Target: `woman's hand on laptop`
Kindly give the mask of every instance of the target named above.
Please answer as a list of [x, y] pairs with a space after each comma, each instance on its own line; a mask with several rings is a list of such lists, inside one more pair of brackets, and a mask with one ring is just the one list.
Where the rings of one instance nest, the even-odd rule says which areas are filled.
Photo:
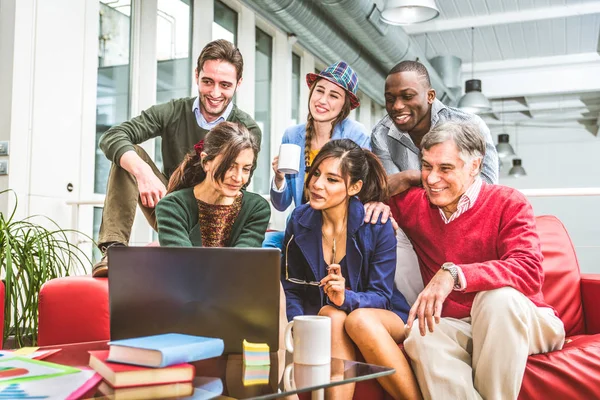
[[326, 277], [321, 280], [320, 285], [323, 289], [325, 293], [333, 304], [339, 307], [344, 303], [345, 297], [345, 279], [341, 273], [341, 268], [339, 264], [330, 264], [328, 268], [329, 273]]

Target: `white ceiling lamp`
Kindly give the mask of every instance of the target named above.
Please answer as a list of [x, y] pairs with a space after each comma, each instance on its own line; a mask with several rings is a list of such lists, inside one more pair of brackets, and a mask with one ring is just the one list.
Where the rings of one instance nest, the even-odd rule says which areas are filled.
[[513, 166], [512, 167], [509, 172], [509, 176], [516, 177], [526, 176], [527, 174], [523, 166], [522, 165], [522, 160], [518, 158], [514, 158], [512, 161]]
[[419, 23], [431, 20], [439, 16], [439, 10], [436, 5], [434, 0], [387, 0], [385, 7], [381, 14], [381, 19], [385, 22], [392, 25], [405, 25]]
[[[512, 147], [509, 142], [509, 136], [506, 132], [498, 135], [498, 142], [496, 148], [501, 165], [504, 165], [503, 161], [506, 161], [516, 157], [516, 153]], [[505, 132], [504, 119], [504, 99], [502, 99], [502, 105], [500, 118], [502, 123], [502, 131]]]
[[474, 79], [474, 67], [475, 63], [474, 50], [474, 27], [471, 28], [472, 36], [471, 44], [472, 46], [472, 56], [471, 60], [472, 72], [472, 79], [465, 81], [465, 95], [462, 96], [458, 104], [458, 108], [470, 113], [479, 114], [491, 111], [491, 105], [489, 101], [482, 92], [482, 84], [480, 79]]
[[516, 154], [513, 148], [509, 142], [509, 135], [504, 133], [498, 135], [498, 145], [497, 143], [496, 148], [498, 156], [501, 160], [506, 160], [512, 158], [516, 156]]

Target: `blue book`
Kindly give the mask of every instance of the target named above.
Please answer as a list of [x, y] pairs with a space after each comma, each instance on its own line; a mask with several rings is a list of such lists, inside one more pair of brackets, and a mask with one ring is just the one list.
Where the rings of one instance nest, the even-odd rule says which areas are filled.
[[222, 355], [224, 350], [224, 343], [222, 339], [172, 333], [113, 341], [109, 342], [110, 348], [107, 361], [149, 367], [159, 368], [216, 357]]

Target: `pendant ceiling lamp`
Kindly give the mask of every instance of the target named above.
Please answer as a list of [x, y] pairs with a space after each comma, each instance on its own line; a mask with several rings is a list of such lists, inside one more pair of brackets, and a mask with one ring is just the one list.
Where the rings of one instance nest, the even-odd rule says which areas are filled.
[[507, 159], [512, 158], [516, 156], [516, 154], [513, 148], [509, 142], [509, 134], [498, 134], [498, 143], [496, 147], [497, 152], [500, 159]]
[[513, 177], [517, 177], [526, 176], [527, 174], [525, 170], [522, 165], [522, 160], [518, 158], [514, 158], [512, 161], [513, 166], [512, 167], [509, 172], [509, 175]]
[[472, 73], [472, 79], [465, 81], [465, 95], [462, 96], [458, 104], [458, 108], [470, 113], [478, 114], [491, 111], [491, 105], [489, 101], [482, 92], [482, 84], [480, 79], [474, 79], [474, 67], [475, 63], [474, 50], [474, 27], [471, 28], [472, 38], [471, 42], [472, 48], [472, 55], [471, 59]]
[[434, 0], [387, 0], [385, 7], [381, 14], [381, 19], [385, 22], [392, 25], [405, 25], [419, 23], [431, 20], [439, 16], [439, 10], [436, 5]]
[[[502, 162], [502, 160], [508, 161], [509, 160], [516, 157], [516, 153], [512, 147], [509, 142], [509, 134], [503, 133], [498, 135], [498, 143], [496, 146], [496, 148], [499, 160]], [[502, 105], [500, 118], [502, 123], [502, 131], [505, 132], [504, 119], [504, 99], [502, 99]]]

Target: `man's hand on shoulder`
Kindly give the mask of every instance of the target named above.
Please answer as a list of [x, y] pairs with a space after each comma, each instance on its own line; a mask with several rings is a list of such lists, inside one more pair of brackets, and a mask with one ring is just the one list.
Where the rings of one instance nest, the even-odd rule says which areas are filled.
[[454, 287], [454, 279], [448, 270], [440, 269], [433, 277], [429, 283], [418, 296], [409, 313], [406, 325], [406, 329], [411, 329], [415, 318], [418, 319], [420, 334], [424, 337], [427, 329], [432, 333], [434, 330], [434, 325], [440, 322], [442, 307], [445, 300], [452, 291]]
[[376, 224], [381, 214], [381, 221], [384, 225], [390, 218], [394, 232], [399, 228], [398, 224], [395, 220], [391, 215], [391, 211], [389, 205], [381, 202], [369, 202], [364, 205], [365, 209], [365, 215], [364, 222], [369, 223]]
[[158, 177], [154, 173], [151, 167], [146, 162], [141, 159], [135, 151], [127, 151], [122, 156], [120, 160], [121, 167], [131, 173], [136, 178], [141, 201], [144, 206], [150, 208], [154, 208], [160, 199], [164, 197], [166, 193], [166, 187]]
[[388, 175], [388, 183], [391, 197], [403, 192], [414, 186], [421, 186], [421, 172], [418, 170], [407, 170], [394, 174]]

